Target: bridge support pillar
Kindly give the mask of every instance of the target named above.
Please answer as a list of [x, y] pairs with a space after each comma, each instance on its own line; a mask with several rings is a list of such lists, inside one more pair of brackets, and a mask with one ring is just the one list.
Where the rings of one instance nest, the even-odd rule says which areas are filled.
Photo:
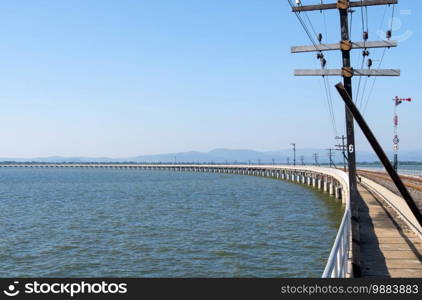
[[335, 194], [335, 188], [333, 183], [331, 182], [329, 185], [329, 194], [332, 196], [336, 195]]
[[340, 199], [339, 200], [342, 198], [341, 195], [341, 189], [340, 187], [336, 187], [335, 190], [335, 195], [336, 199]]

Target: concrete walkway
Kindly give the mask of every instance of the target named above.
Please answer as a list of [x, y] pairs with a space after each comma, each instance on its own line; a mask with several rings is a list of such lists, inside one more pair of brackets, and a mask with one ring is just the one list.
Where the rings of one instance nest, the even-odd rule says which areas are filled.
[[405, 222], [400, 220], [394, 210], [388, 207], [381, 198], [361, 185], [359, 185], [359, 192], [361, 196], [359, 208], [360, 252], [360, 257], [363, 277], [382, 277], [405, 278], [422, 278], [422, 245], [421, 241], [414, 232], [409, 229]]

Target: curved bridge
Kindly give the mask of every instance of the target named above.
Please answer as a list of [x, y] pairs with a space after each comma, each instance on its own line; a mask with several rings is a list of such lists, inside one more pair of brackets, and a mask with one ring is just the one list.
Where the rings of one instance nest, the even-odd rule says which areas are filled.
[[351, 241], [351, 229], [349, 197], [349, 188], [348, 177], [346, 173], [337, 169], [307, 166], [302, 167], [298, 166], [248, 165], [216, 165], [180, 164], [107, 164], [86, 163], [84, 164], [68, 163], [42, 163], [32, 164], [0, 164], [0, 167], [47, 168], [104, 168], [127, 169], [158, 170], [188, 172], [198, 172], [219, 173], [267, 177], [299, 183], [306, 184], [329, 194], [337, 199], [341, 199], [345, 207], [345, 212], [333, 247], [322, 277], [351, 277], [351, 264], [352, 254], [350, 245]]
[[[422, 229], [403, 199], [392, 192], [367, 178], [362, 177], [358, 187], [359, 193], [359, 199], [350, 199], [348, 175], [341, 170], [309, 166], [300, 167], [272, 165], [222, 165], [182, 164], [165, 164], [81, 163], [2, 163], [0, 167], [41, 168], [105, 168], [149, 170], [160, 170], [184, 172], [197, 172], [220, 173], [269, 177], [309, 185], [341, 200], [345, 206], [344, 215], [322, 277], [326, 278], [353, 277], [352, 260], [358, 261], [361, 268], [363, 277], [422, 277]], [[354, 238], [353, 242], [359, 244], [359, 254], [353, 253], [351, 246], [352, 242], [350, 201], [356, 201], [359, 207], [359, 214], [358, 219], [359, 233], [358, 242]]]
[[[186, 172], [205, 172], [268, 177], [297, 183], [306, 184], [329, 194], [334, 197], [341, 200], [345, 207], [344, 215], [322, 277], [326, 278], [353, 277], [352, 264], [353, 259], [358, 260], [364, 277], [422, 277], [422, 228], [418, 223], [403, 199], [392, 192], [367, 178], [362, 177], [358, 188], [360, 195], [359, 199], [350, 199], [348, 174], [338, 169], [308, 166], [252, 165], [159, 164], [83, 163], [2, 163], [0, 167], [41, 168], [102, 168], [152, 170], [160, 170]], [[352, 241], [350, 201], [356, 201], [359, 205], [359, 251], [358, 255], [354, 254], [351, 247]]]

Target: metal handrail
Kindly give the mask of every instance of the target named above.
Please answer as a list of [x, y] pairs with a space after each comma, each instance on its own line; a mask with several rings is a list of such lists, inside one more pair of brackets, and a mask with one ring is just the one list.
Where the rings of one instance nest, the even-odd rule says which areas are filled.
[[329, 257], [323, 274], [321, 278], [345, 278], [348, 270], [348, 266], [350, 246], [351, 224], [351, 213], [349, 205], [346, 208], [342, 221]]

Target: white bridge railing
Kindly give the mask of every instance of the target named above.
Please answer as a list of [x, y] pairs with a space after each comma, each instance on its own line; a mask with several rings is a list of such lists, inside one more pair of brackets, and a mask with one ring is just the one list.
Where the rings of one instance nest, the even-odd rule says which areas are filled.
[[322, 278], [345, 278], [348, 272], [350, 247], [351, 227], [351, 212], [349, 206], [345, 209], [345, 213], [336, 238], [324, 271]]

